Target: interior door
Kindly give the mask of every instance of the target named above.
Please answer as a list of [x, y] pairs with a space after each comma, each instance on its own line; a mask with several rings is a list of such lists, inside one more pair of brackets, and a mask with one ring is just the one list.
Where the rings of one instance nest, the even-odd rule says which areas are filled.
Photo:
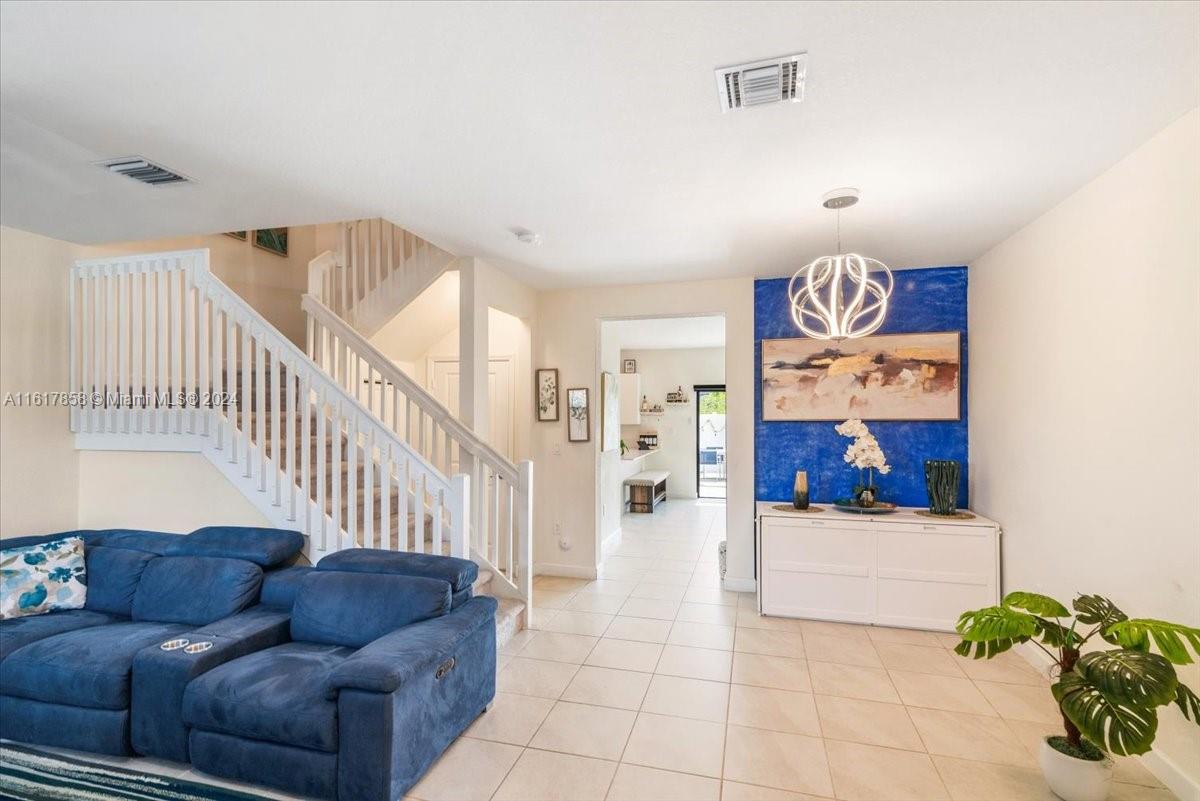
[[[505, 357], [489, 359], [488, 372], [489, 421], [489, 434], [486, 438], [487, 443], [512, 462], [514, 452], [513, 433], [514, 429], [513, 372], [512, 359]], [[457, 359], [432, 359], [427, 374], [427, 387], [438, 400], [448, 407], [456, 418], [459, 414], [460, 367]], [[454, 452], [452, 462], [453, 469], [457, 469], [457, 452]]]

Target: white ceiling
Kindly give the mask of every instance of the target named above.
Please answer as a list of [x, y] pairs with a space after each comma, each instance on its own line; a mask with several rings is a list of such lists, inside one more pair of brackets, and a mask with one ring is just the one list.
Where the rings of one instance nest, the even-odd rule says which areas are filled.
[[[833, 217], [817, 201], [833, 186], [860, 186], [864, 201], [842, 217], [845, 244], [898, 267], [966, 263], [1069, 194], [1200, 101], [1200, 3], [749, 3], [49, 3], [7, 1], [0, 5], [0, 222], [81, 243], [126, 240], [381, 215], [457, 253], [488, 258], [541, 287], [787, 273], [833, 246]], [[715, 67], [797, 51], [809, 52], [806, 100], [721, 115], [712, 71]], [[90, 166], [98, 158], [142, 154], [197, 180], [193, 186], [150, 189]], [[539, 232], [543, 246], [520, 245], [509, 231], [518, 225]]]
[[724, 347], [726, 343], [725, 334], [725, 319], [721, 316], [655, 318], [609, 321], [603, 321], [607, 334], [611, 334], [621, 350], [652, 350]]

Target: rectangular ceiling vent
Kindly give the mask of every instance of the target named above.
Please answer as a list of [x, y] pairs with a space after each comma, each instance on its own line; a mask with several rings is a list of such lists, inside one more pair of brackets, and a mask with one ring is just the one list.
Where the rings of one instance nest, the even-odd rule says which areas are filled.
[[158, 186], [188, 182], [188, 178], [139, 156], [130, 156], [106, 160], [98, 164], [114, 174], [122, 175], [152, 186]]
[[786, 101], [799, 102], [803, 99], [807, 54], [803, 53], [716, 69], [717, 85], [722, 112]]

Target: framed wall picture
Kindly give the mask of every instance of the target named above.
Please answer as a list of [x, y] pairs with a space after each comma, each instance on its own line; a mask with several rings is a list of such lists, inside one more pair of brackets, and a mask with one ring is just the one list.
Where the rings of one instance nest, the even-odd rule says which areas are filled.
[[239, 231], [235, 231], [225, 232], [225, 235], [244, 241], [248, 240], [247, 239], [247, 230], [243, 230]]
[[568, 388], [566, 394], [568, 409], [567, 428], [568, 442], [586, 442], [590, 440], [590, 414], [588, 392], [588, 388]]
[[620, 427], [619, 387], [616, 375], [604, 371], [601, 375], [601, 450], [606, 452], [619, 448], [621, 434]]
[[807, 338], [762, 339], [762, 421], [837, 421], [853, 418], [865, 420], [952, 421], [960, 420], [961, 372], [961, 351], [959, 331], [868, 336], [837, 343]]
[[254, 231], [254, 246], [284, 257], [288, 256], [288, 227], [279, 228], [261, 229]]
[[543, 368], [536, 370], [535, 375], [536, 418], [538, 422], [554, 422], [559, 420], [559, 403], [558, 370], [554, 368]]
[[622, 373], [627, 374], [633, 374], [637, 372], [637, 361], [634, 359], [624, 359], [622, 363]]

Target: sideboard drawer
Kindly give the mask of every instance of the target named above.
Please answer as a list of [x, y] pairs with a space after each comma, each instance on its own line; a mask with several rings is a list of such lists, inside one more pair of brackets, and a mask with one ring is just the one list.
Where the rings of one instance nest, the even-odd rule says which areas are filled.
[[874, 561], [874, 535], [868, 530], [782, 525], [765, 520], [762, 525], [762, 611], [766, 614], [870, 622], [874, 611], [873, 569]]

